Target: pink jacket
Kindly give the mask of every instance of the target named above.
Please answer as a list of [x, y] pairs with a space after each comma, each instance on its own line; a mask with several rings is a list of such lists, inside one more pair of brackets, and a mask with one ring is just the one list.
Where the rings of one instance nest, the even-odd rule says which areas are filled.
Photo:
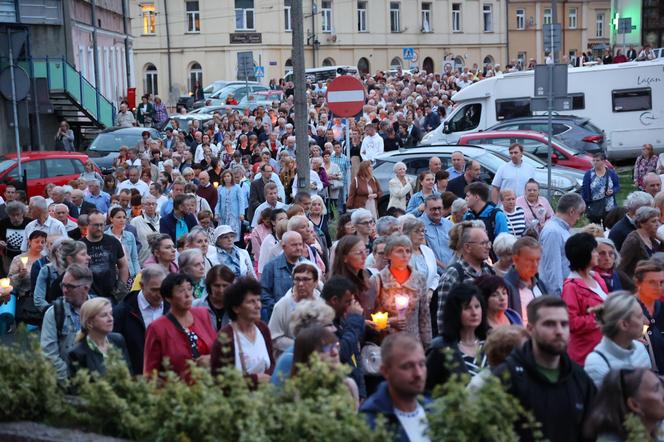
[[[583, 280], [579, 278], [567, 278], [563, 283], [562, 298], [568, 307], [570, 326], [570, 338], [568, 348], [568, 353], [571, 359], [583, 367], [586, 357], [601, 340], [602, 334], [595, 320], [594, 314], [587, 311], [591, 308], [605, 302], [598, 294], [591, 290]], [[605, 283], [597, 273], [592, 272], [592, 276], [606, 294], [608, 290]]]

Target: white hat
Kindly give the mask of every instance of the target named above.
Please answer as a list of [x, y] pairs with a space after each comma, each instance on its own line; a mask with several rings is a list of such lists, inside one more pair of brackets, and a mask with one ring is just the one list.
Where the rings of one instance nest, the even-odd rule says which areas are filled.
[[221, 236], [225, 235], [229, 233], [235, 233], [232, 227], [228, 225], [219, 225], [214, 231], [214, 235], [215, 241]]

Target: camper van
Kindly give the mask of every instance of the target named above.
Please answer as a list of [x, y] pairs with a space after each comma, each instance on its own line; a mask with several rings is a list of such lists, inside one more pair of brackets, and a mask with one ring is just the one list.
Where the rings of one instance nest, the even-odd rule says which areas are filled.
[[[664, 150], [664, 58], [651, 61], [626, 63], [575, 68], [570, 67], [568, 73], [568, 94], [572, 96], [572, 108], [568, 111], [559, 111], [556, 113], [588, 118], [604, 132], [607, 155], [610, 159], [636, 158], [644, 143], [650, 143], [659, 151]], [[422, 144], [443, 143], [455, 143], [464, 134], [487, 129], [498, 123], [509, 119], [533, 115], [530, 109], [530, 101], [534, 88], [534, 71], [524, 71], [485, 79], [469, 86], [458, 92], [452, 98], [456, 106], [441, 124], [423, 137]]]
[[[305, 69], [305, 78], [314, 82], [322, 81], [324, 82], [330, 79], [333, 79], [340, 75], [352, 75], [354, 76], [358, 74], [357, 68], [350, 66], [325, 66], [327, 67], [310, 68]], [[293, 81], [293, 73], [291, 69], [288, 69], [284, 77], [284, 81]]]

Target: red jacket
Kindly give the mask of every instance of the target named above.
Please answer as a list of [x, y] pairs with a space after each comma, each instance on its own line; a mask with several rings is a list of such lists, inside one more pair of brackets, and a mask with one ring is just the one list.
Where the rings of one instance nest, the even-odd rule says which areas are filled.
[[[594, 314], [588, 312], [588, 309], [601, 304], [604, 302], [600, 296], [591, 290], [583, 280], [579, 278], [567, 278], [563, 283], [562, 298], [568, 307], [570, 326], [570, 338], [568, 348], [568, 353], [571, 359], [579, 365], [583, 366], [587, 356], [601, 340], [602, 334], [595, 320]], [[609, 293], [605, 283], [597, 273], [593, 272], [592, 276], [604, 292]]]
[[[220, 339], [215, 340], [211, 353], [211, 370], [213, 375], [219, 374], [224, 366], [235, 365], [235, 346], [233, 329], [231, 324], [229, 324], [219, 330], [219, 335]], [[272, 375], [275, 366], [275, 362], [273, 354], [272, 339], [268, 326], [263, 322], [259, 320], [256, 325], [261, 333], [266, 344], [268, 353], [270, 360], [270, 367], [264, 374]], [[258, 378], [256, 374], [246, 375], [252, 382], [255, 388], [258, 384]], [[222, 344], [223, 340], [227, 344]]]
[[[164, 358], [169, 358], [171, 369], [182, 378], [187, 379], [188, 375], [188, 366], [187, 361], [192, 359], [192, 355], [189, 338], [182, 331], [178, 330], [167, 316], [162, 316], [150, 324], [147, 329], [144, 354], [144, 364], [143, 371], [145, 376], [149, 376], [155, 369], [159, 372], [164, 371], [162, 363]], [[195, 320], [190, 328], [199, 337], [198, 346], [201, 355], [209, 354], [216, 339], [216, 332], [212, 327], [207, 309], [202, 307], [192, 307], [191, 312]]]

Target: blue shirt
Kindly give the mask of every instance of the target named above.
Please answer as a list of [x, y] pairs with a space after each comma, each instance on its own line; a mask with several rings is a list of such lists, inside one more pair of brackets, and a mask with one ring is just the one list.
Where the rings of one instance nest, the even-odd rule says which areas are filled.
[[[443, 263], [450, 263], [453, 257], [453, 252], [449, 247], [449, 232], [453, 226], [453, 224], [450, 220], [443, 218], [436, 224], [433, 223], [426, 213], [419, 218], [424, 223], [425, 229], [425, 235], [427, 244], [433, 251], [437, 260]], [[437, 270], [440, 275], [444, 271], [437, 265]]]
[[565, 243], [570, 236], [570, 226], [562, 219], [557, 216], [553, 216], [544, 226], [539, 239], [542, 246], [542, 253], [539, 268], [539, 276], [541, 280], [549, 290], [549, 294], [559, 296], [561, 296], [564, 279], [570, 274], [569, 261], [565, 254]]
[[189, 229], [186, 222], [183, 218], [179, 218], [175, 217], [176, 221], [176, 241], [181, 237], [188, 234], [189, 233]]
[[239, 254], [236, 249], [238, 247], [234, 246], [230, 253], [225, 250], [221, 248], [217, 247], [217, 251], [219, 263], [226, 266], [234, 273], [237, 278], [241, 277], [240, 264], [240, 259]]
[[459, 172], [452, 166], [451, 166], [447, 169], [446, 169], [449, 174], [449, 178], [448, 181], [463, 175], [464, 171]]
[[94, 204], [98, 210], [104, 213], [107, 213], [111, 202], [111, 198], [109, 194], [105, 192], [101, 191], [99, 195], [95, 196], [91, 194], [86, 195], [84, 199], [88, 202]]

